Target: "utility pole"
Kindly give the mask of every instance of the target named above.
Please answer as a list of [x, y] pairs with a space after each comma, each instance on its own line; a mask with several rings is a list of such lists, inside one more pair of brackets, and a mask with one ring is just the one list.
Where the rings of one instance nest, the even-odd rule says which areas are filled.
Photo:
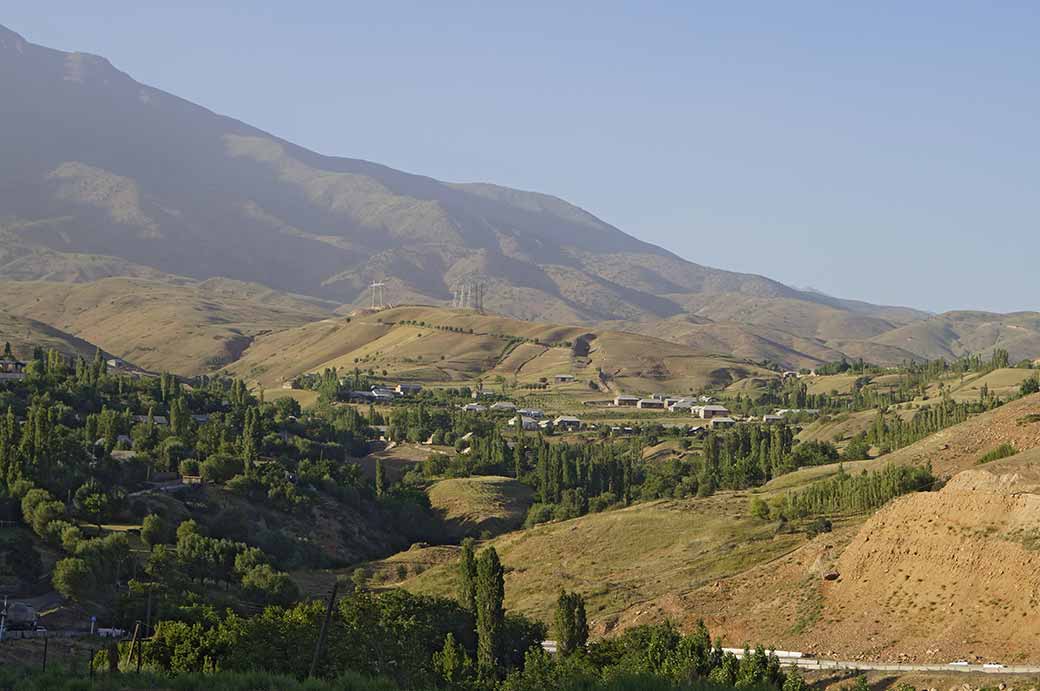
[[337, 579], [333, 584], [325, 614], [320, 628], [318, 640], [316, 644], [313, 657], [308, 677], [313, 678], [316, 674], [317, 668], [324, 645], [328, 627], [332, 614], [337, 594], [339, 584]]

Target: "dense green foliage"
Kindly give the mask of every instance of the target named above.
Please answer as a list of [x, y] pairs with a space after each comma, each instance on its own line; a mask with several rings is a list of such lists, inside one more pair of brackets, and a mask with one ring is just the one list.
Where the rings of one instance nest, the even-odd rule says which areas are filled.
[[[862, 513], [876, 509], [891, 499], [906, 493], [931, 489], [936, 481], [931, 472], [931, 466], [909, 466], [890, 464], [880, 470], [853, 475], [845, 472], [843, 468], [833, 477], [815, 482], [803, 489], [788, 492], [769, 502], [768, 515], [773, 518], [798, 519], [814, 516]], [[763, 514], [760, 503], [752, 507], [752, 512], [759, 515]]]

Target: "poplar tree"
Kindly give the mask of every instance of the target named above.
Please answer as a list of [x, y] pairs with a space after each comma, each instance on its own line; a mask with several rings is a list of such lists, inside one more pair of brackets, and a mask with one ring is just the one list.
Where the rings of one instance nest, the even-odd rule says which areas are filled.
[[498, 653], [503, 632], [504, 616], [503, 604], [504, 596], [504, 572], [496, 551], [492, 546], [481, 553], [476, 565], [477, 576], [476, 583], [477, 631], [477, 666], [482, 676], [494, 676], [497, 669]]
[[557, 641], [557, 648], [560, 654], [565, 656], [584, 649], [589, 636], [584, 599], [580, 594], [561, 591], [558, 600], [555, 618], [555, 626]]
[[467, 538], [463, 541], [459, 566], [459, 587], [458, 598], [462, 608], [476, 615], [476, 588], [477, 570], [472, 538]]
[[375, 469], [375, 490], [377, 497], [381, 497], [384, 495], [386, 488], [385, 472], [381, 459], [377, 459]]

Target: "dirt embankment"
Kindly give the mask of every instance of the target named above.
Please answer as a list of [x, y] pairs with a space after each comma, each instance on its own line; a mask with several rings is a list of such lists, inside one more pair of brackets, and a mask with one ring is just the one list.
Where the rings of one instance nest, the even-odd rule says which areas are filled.
[[822, 585], [824, 617], [813, 633], [818, 638], [831, 641], [835, 649], [881, 659], [908, 659], [917, 661], [998, 660], [1008, 663], [1039, 660], [1040, 622], [1035, 615], [1040, 599], [1040, 504], [1037, 481], [1040, 453], [1032, 452], [987, 469], [960, 472], [942, 491], [905, 496], [881, 510], [865, 524], [835, 565], [840, 578]]

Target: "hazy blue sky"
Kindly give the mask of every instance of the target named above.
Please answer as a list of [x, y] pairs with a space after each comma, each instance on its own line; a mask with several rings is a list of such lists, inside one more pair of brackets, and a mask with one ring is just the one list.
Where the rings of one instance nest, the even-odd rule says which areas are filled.
[[1040, 3], [1032, 2], [629, 2], [432, 2], [260, 2], [187, 2], [50, 0], [6, 4], [0, 21], [38, 44], [102, 54], [133, 77], [327, 154], [358, 157], [452, 181], [486, 181], [558, 194], [632, 234], [701, 264], [752, 272], [846, 297], [930, 308], [1039, 309], [1036, 273], [1040, 259]]

